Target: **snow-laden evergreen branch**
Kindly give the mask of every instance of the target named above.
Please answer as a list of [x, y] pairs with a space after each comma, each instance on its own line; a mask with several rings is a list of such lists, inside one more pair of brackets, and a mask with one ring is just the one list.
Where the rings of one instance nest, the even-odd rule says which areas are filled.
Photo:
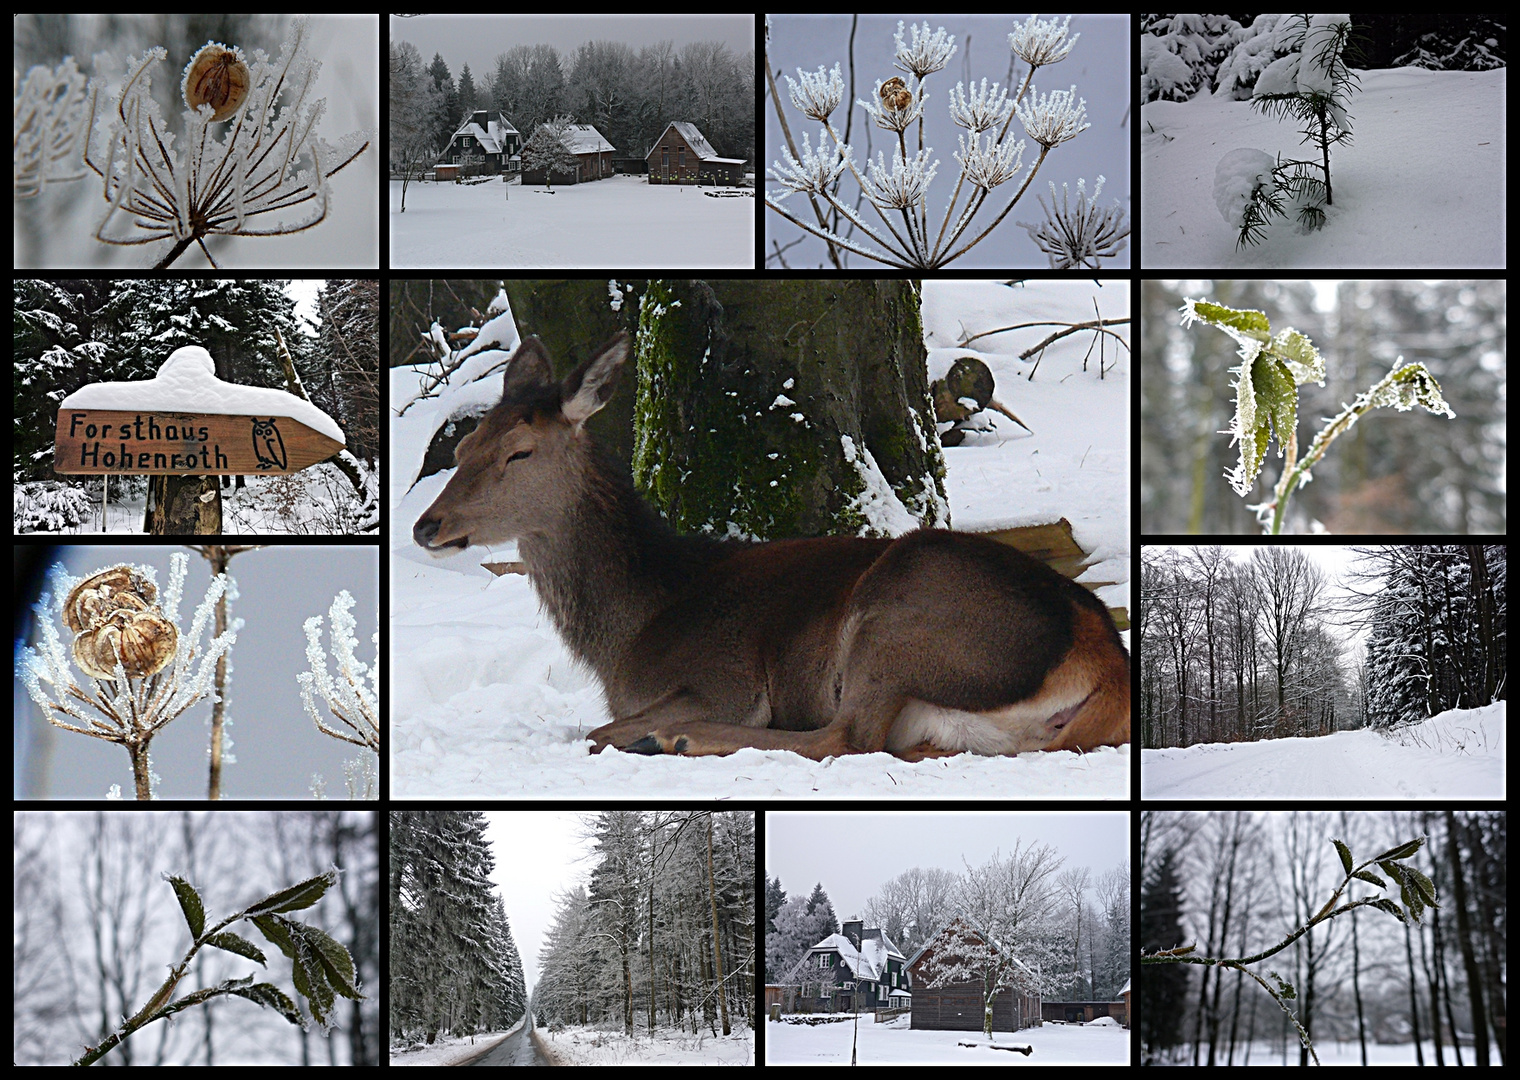
[[[18, 654], [18, 676], [53, 726], [124, 746], [130, 757], [138, 800], [152, 800], [153, 777], [149, 755], [150, 741], [171, 721], [211, 693], [216, 664], [236, 640], [236, 628], [227, 630], [202, 650], [199, 643], [216, 602], [228, 586], [226, 574], [213, 578], [186, 634], [178, 625], [177, 609], [188, 564], [188, 557], [176, 551], [170, 558], [170, 580], [164, 606], [159, 606], [155, 569], [121, 563], [76, 580], [58, 564], [50, 574], [51, 593], [44, 593], [35, 608], [41, 640], [38, 647], [22, 646]], [[61, 615], [75, 635], [71, 648], [65, 648], [54, 620]], [[83, 686], [75, 680], [70, 665], [70, 656], [90, 678]]]
[[[931, 31], [928, 23], [911, 27], [911, 40], [905, 40], [903, 22], [895, 34], [894, 66], [909, 76], [877, 80], [869, 100], [856, 100], [875, 126], [897, 136], [890, 164], [883, 150], [861, 170], [856, 167], [854, 147], [842, 138], [830, 118], [845, 98], [840, 66], [785, 77], [792, 105], [805, 116], [823, 124], [816, 149], [805, 134], [800, 154], [791, 137], [779, 95], [773, 95], [785, 138], [782, 154], [768, 172], [783, 190], [766, 193], [766, 206], [792, 224], [828, 242], [831, 259], [841, 266], [841, 253], [854, 253], [898, 269], [939, 269], [965, 254], [997, 227], [1022, 196], [1050, 151], [1087, 129], [1085, 102], [1075, 96], [1076, 87], [1039, 96], [1030, 85], [1037, 68], [1064, 60], [1080, 35], [1067, 36], [1068, 22], [1042, 21], [1033, 15], [1008, 38], [1011, 51], [1031, 66], [1014, 96], [996, 83], [959, 83], [949, 93], [951, 120], [971, 133], [959, 139], [960, 174], [936, 233], [931, 224], [927, 199], [939, 162], [924, 141], [925, 80], [948, 64], [958, 47], [942, 27]], [[1015, 111], [1042, 151], [1009, 202], [984, 229], [965, 240], [975, 218], [995, 189], [1015, 178], [1023, 167], [1024, 141], [1011, 141], [1007, 134]], [[1120, 250], [1118, 223], [1106, 213], [1082, 208], [1083, 217], [1068, 224], [1080, 239], [1078, 265], [1088, 266]], [[847, 170], [877, 218], [869, 222], [838, 191]], [[815, 221], [783, 204], [793, 193], [807, 194]], [[865, 239], [843, 235], [834, 224], [842, 217]], [[917, 126], [916, 147], [909, 148], [908, 135]], [[767, 77], [775, 85], [767, 55]], [[964, 189], [967, 202], [957, 210]]]

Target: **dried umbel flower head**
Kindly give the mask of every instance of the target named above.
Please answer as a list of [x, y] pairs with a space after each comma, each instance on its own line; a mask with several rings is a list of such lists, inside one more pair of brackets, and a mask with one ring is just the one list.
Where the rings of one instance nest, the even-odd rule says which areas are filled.
[[208, 104], [213, 110], [212, 122], [221, 122], [231, 117], [246, 99], [251, 83], [250, 72], [240, 50], [209, 41], [195, 55], [186, 67], [182, 87], [183, 98], [192, 110]]
[[96, 679], [115, 679], [118, 659], [129, 677], [149, 676], [163, 669], [176, 653], [178, 631], [155, 605], [157, 589], [153, 582], [131, 566], [116, 566], [100, 572], [76, 584], [62, 607], [66, 626], [77, 634], [71, 650], [75, 661], [85, 673]]

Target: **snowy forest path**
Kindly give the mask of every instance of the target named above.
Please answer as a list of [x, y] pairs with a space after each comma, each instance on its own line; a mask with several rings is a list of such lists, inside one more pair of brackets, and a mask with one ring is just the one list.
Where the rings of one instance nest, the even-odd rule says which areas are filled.
[[550, 1063], [542, 1059], [535, 1049], [530, 1038], [528, 1025], [524, 1024], [517, 1032], [505, 1038], [472, 1065], [481, 1066], [546, 1066]]

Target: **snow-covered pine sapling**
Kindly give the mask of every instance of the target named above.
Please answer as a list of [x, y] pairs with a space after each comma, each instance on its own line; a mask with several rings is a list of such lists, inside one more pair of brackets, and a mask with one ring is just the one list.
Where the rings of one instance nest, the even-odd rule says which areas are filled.
[[1347, 110], [1350, 95], [1359, 85], [1359, 76], [1347, 66], [1351, 31], [1349, 14], [1290, 15], [1278, 26], [1278, 41], [1291, 50], [1260, 72], [1252, 96], [1252, 107], [1269, 116], [1288, 117], [1304, 122], [1303, 141], [1315, 145], [1320, 160], [1281, 160], [1257, 150], [1242, 149], [1229, 152], [1216, 166], [1215, 201], [1224, 219], [1239, 230], [1237, 247], [1260, 242], [1267, 224], [1275, 217], [1286, 217], [1290, 205], [1296, 208], [1301, 231], [1321, 228], [1325, 222], [1324, 206], [1333, 204], [1329, 147], [1351, 142], [1351, 118]]
[[205, 909], [200, 894], [186, 878], [164, 874], [164, 880], [173, 888], [191, 936], [191, 946], [145, 1006], [72, 1063], [77, 1066], [91, 1065], [144, 1026], [220, 996], [239, 996], [273, 1010], [304, 1030], [309, 1022], [289, 995], [271, 982], [254, 983], [254, 974], [197, 990], [176, 999], [172, 996], [201, 947], [210, 946], [268, 965], [264, 951], [255, 943], [224, 928], [245, 919], [292, 961], [293, 984], [324, 1034], [333, 1028], [336, 995], [361, 1001], [353, 958], [344, 946], [321, 929], [284, 917], [287, 913], [312, 907], [339, 878], [336, 868], [272, 894], [207, 928]]
[[1296, 488], [1312, 479], [1311, 469], [1323, 458], [1331, 443], [1373, 407], [1390, 406], [1405, 412], [1417, 404], [1434, 413], [1455, 417], [1433, 376], [1422, 363], [1402, 364], [1402, 355], [1396, 368], [1326, 423], [1301, 460], [1298, 456], [1296, 434], [1298, 387], [1309, 381], [1324, 385], [1326, 363], [1308, 338], [1290, 327], [1273, 336], [1267, 316], [1262, 311], [1236, 309], [1189, 297], [1181, 309], [1184, 328], [1198, 320], [1221, 329], [1240, 344], [1241, 366], [1229, 369], [1236, 376], [1236, 412], [1228, 434], [1240, 445], [1240, 461], [1226, 476], [1237, 494], [1245, 496], [1254, 484], [1274, 433], [1286, 465], [1269, 501], [1251, 507], [1268, 534], [1280, 534], [1288, 502]]
[[[183, 552], [171, 554], [170, 582], [160, 599], [154, 567], [118, 564], [77, 580], [58, 565], [50, 573], [52, 593], [44, 593], [35, 608], [42, 641], [36, 649], [25, 645], [19, 650], [18, 673], [32, 698], [55, 727], [122, 745], [129, 752], [137, 799], [151, 800], [154, 779], [148, 751], [152, 740], [168, 723], [213, 692], [212, 682], [217, 661], [235, 642], [237, 625], [218, 635], [203, 652], [199, 643], [218, 599], [229, 586], [227, 575], [214, 576], [186, 634], [178, 626], [178, 612], [188, 561]], [[53, 621], [58, 615], [75, 638], [66, 648]], [[72, 675], [70, 657], [90, 679], [83, 688]]]
[[[1391, 848], [1357, 865], [1347, 845], [1338, 839], [1332, 841], [1343, 868], [1344, 878], [1318, 912], [1273, 946], [1252, 955], [1230, 959], [1196, 955], [1196, 944], [1139, 955], [1141, 965], [1184, 963], [1233, 969], [1250, 976], [1278, 1003], [1294, 1027], [1302, 1043], [1318, 1066], [1318, 1058], [1309, 1035], [1286, 1002], [1297, 997], [1294, 986], [1270, 970], [1264, 978], [1249, 967], [1282, 951], [1317, 926], [1361, 907], [1374, 907], [1396, 917], [1402, 923], [1419, 922], [1426, 907], [1438, 907], [1436, 891], [1432, 880], [1416, 867], [1407, 863], [1422, 847], [1426, 838], [1420, 837]], [[1356, 880], [1378, 887], [1379, 893], [1350, 901], [1348, 891]], [[1381, 895], [1390, 885], [1369, 868], [1376, 864], [1391, 880], [1401, 899], [1397, 901]]]
[[[854, 147], [841, 136], [831, 118], [846, 94], [839, 64], [810, 73], [798, 69], [798, 80], [785, 76], [794, 108], [821, 124], [816, 149], [804, 133], [800, 154], [788, 127], [767, 54], [766, 72], [785, 140], [783, 158], [768, 171], [784, 190], [765, 194], [770, 210], [828, 243], [837, 266], [842, 253], [851, 253], [900, 269], [939, 269], [965, 254], [996, 229], [1024, 193], [1051, 150], [1087, 129], [1085, 99], [1076, 99], [1075, 87], [1042, 95], [1031, 85], [1036, 69], [1063, 61], [1081, 35], [1066, 36], [1070, 17], [1060, 24], [1031, 17], [1008, 36], [1012, 53], [1030, 66], [1012, 100], [998, 83], [958, 83], [949, 93], [950, 118], [968, 133], [959, 138], [960, 175], [937, 229], [928, 210], [927, 195], [940, 163], [923, 141], [927, 78], [944, 68], [958, 48], [943, 28], [911, 26], [911, 41], [904, 41], [904, 23], [897, 24], [894, 66], [906, 75], [877, 80], [869, 100], [856, 102], [893, 140], [891, 163], [880, 153], [862, 169], [856, 166]], [[1096, 258], [1118, 252], [1123, 232], [1112, 222], [1075, 218], [1053, 221], [1041, 232], [1043, 249], [1064, 265], [1096, 265]], [[1015, 177], [1022, 166], [1026, 142], [1009, 140], [1008, 133], [1015, 113], [1041, 152], [1006, 206], [983, 229], [971, 230], [972, 223], [994, 190]], [[839, 196], [840, 182], [847, 170], [876, 217], [871, 222], [855, 210], [858, 200]], [[815, 218], [809, 222], [782, 204], [793, 194], [807, 195]], [[848, 237], [835, 230], [836, 215], [849, 221]], [[916, 124], [916, 146], [909, 148], [909, 134]], [[957, 214], [962, 191], [967, 201]]]
[[101, 178], [107, 210], [95, 233], [97, 240], [114, 246], [174, 242], [154, 268], [166, 269], [194, 243], [217, 266], [204, 242], [207, 236], [278, 236], [304, 231], [326, 219], [331, 199], [329, 180], [371, 146], [363, 132], [348, 134], [334, 147], [316, 134], [327, 102], [308, 100], [321, 66], [307, 51], [307, 19], [297, 18], [275, 61], [258, 48], [246, 57], [240, 49], [208, 41], [185, 65], [179, 88], [185, 107], [177, 133], [170, 130], [151, 91], [152, 68], [168, 58], [167, 50], [157, 46], [130, 60], [102, 143], [94, 139], [98, 85], [86, 83], [69, 59], [53, 73], [34, 67], [24, 86], [15, 86], [16, 136], [13, 151], [15, 197], [34, 195], [44, 181], [82, 178], [84, 166]]
[[[305, 708], [319, 730], [333, 738], [379, 754], [378, 689], [380, 678], [380, 657], [378, 631], [372, 636], [376, 656], [371, 666], [359, 661], [353, 653], [358, 641], [353, 635], [356, 624], [352, 614], [355, 599], [344, 589], [335, 598], [329, 611], [332, 652], [336, 667], [336, 677], [327, 671], [327, 655], [320, 642], [322, 616], [313, 616], [305, 621], [304, 628], [308, 643], [307, 657], [311, 670], [297, 675]], [[374, 798], [372, 763], [367, 759], [348, 766], [350, 794], [356, 798]], [[317, 707], [316, 700], [319, 696], [338, 724], [326, 722]]]

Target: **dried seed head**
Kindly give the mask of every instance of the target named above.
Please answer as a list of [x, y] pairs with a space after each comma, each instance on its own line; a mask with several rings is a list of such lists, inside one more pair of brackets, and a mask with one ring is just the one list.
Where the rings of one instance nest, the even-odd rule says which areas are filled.
[[901, 77], [892, 77], [883, 84], [880, 91], [880, 97], [885, 108], [898, 113], [908, 108], [912, 103], [912, 95]]
[[239, 50], [208, 41], [195, 55], [186, 67], [182, 89], [185, 101], [193, 111], [203, 105], [210, 105], [214, 111], [211, 120], [218, 122], [227, 119], [240, 107], [247, 96], [251, 84], [250, 71]]
[[155, 585], [132, 567], [118, 566], [99, 572], [76, 585], [65, 600], [63, 613], [66, 626], [77, 634], [71, 649], [76, 662], [85, 673], [97, 679], [113, 679], [118, 658], [129, 676], [147, 676], [162, 670], [174, 656], [177, 646], [177, 629], [154, 605], [158, 595]]

